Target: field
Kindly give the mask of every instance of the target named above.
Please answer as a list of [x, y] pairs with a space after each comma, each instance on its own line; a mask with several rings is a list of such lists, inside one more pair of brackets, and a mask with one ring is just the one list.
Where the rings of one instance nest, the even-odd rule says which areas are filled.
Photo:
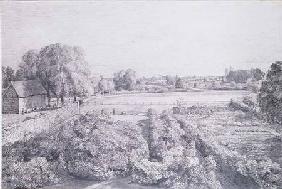
[[165, 110], [171, 109], [172, 107], [177, 105], [177, 101], [181, 101], [184, 106], [202, 105], [211, 106], [226, 106], [230, 101], [230, 99], [237, 99], [249, 94], [249, 91], [220, 91], [206, 90], [208, 91], [194, 92], [181, 92], [159, 93], [138, 93], [130, 94], [110, 95], [94, 98], [91, 100], [91, 104], [94, 104], [96, 109], [100, 110], [104, 109], [105, 112], [112, 113], [114, 108], [118, 115], [122, 112], [126, 114], [137, 115], [143, 115], [147, 112], [148, 108], [152, 108], [159, 113]]
[[250, 93], [246, 91], [203, 91], [201, 92], [182, 92], [160, 93], [148, 93], [126, 94], [101, 96], [89, 98], [81, 107], [79, 112], [76, 104], [71, 104], [63, 108], [55, 110], [39, 112], [35, 112], [23, 115], [11, 114], [2, 114], [3, 132], [3, 143], [15, 141], [23, 138], [23, 136], [27, 134], [38, 133], [49, 128], [50, 125], [58, 124], [62, 120], [70, 118], [80, 113], [84, 114], [89, 111], [94, 111], [101, 112], [102, 109], [104, 113], [112, 114], [114, 108], [117, 114], [125, 113], [125, 115], [120, 115], [112, 116], [114, 120], [122, 120], [137, 121], [144, 118], [144, 114], [147, 112], [148, 108], [152, 108], [160, 113], [164, 110], [170, 109], [174, 106], [176, 106], [178, 100], [181, 100], [183, 104], [188, 106], [197, 105], [205, 105], [226, 106], [232, 97], [234, 99], [240, 98]]
[[[281, 151], [281, 130], [275, 129], [274, 125], [270, 125], [260, 120], [253, 116], [249, 116], [239, 111], [233, 111], [226, 107], [231, 99], [240, 99], [250, 93], [246, 91], [202, 91], [200, 92], [184, 92], [160, 93], [148, 94], [150, 93], [112, 95], [96, 97], [92, 97], [85, 102], [80, 108], [80, 112], [75, 104], [56, 110], [45, 112], [40, 112], [23, 115], [3, 115], [3, 143], [13, 142], [21, 140], [26, 136], [26, 132], [31, 137], [39, 133], [50, 129], [50, 126], [55, 127], [60, 125], [60, 122], [76, 117], [78, 113], [85, 114], [88, 112], [93, 111], [99, 114], [108, 114], [113, 122], [122, 121], [130, 122], [136, 125], [142, 120], [147, 119], [146, 114], [148, 108], [153, 108], [160, 114], [163, 110], [167, 110], [177, 105], [177, 101], [181, 101], [182, 106], [195, 106], [199, 107], [204, 106], [204, 109], [213, 109], [212, 113], [195, 113], [188, 115], [179, 115], [178, 117], [184, 120], [189, 124], [196, 125], [203, 137], [214, 140], [221, 147], [231, 152], [235, 152], [250, 159], [261, 160], [268, 158], [282, 166]], [[55, 187], [46, 187], [46, 189], [56, 188], [58, 189], [77, 188], [75, 189], [85, 188], [89, 189], [94, 188], [106, 188], [113, 189], [130, 188], [134, 186], [126, 179], [118, 180], [114, 179], [101, 183], [73, 181], [76, 184], [60, 184]], [[147, 188], [134, 185], [135, 188]], [[225, 185], [230, 187], [232, 183]]]
[[[184, 106], [196, 106], [219, 107], [219, 110], [215, 110], [215, 112], [207, 117], [202, 118], [202, 115], [190, 115], [185, 118], [189, 123], [198, 125], [201, 131], [207, 138], [211, 137], [221, 146], [231, 151], [234, 151], [250, 159], [258, 160], [262, 160], [269, 157], [274, 162], [276, 162], [282, 165], [282, 157], [281, 153], [282, 147], [281, 136], [281, 132], [276, 130], [270, 125], [254, 117], [249, 117], [239, 111], [231, 111], [227, 108], [226, 108], [231, 99], [240, 99], [250, 93], [246, 91], [206, 91], [202, 92], [173, 93], [157, 94], [141, 94], [113, 96], [108, 96], [103, 99], [103, 103], [99, 105], [106, 109], [116, 108], [122, 111], [127, 111], [134, 115], [121, 115], [111, 116], [116, 120], [125, 120], [133, 122], [144, 119], [144, 114], [148, 108], [152, 108], [160, 112], [175, 106], [177, 101], [180, 100]], [[115, 180], [107, 184], [88, 188], [98, 188], [102, 187], [113, 188], [130, 188], [130, 184], [123, 183], [124, 187], [119, 187]], [[99, 100], [95, 103], [99, 104]]]

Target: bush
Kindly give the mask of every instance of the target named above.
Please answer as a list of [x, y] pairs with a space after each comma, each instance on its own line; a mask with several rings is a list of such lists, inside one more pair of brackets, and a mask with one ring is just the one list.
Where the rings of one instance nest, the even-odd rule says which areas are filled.
[[[132, 181], [145, 185], [156, 185], [167, 188], [185, 188], [189, 187], [194, 188], [222, 188], [218, 180], [217, 181], [216, 168], [216, 163], [213, 156], [204, 157], [204, 155], [196, 148], [195, 143], [196, 136], [194, 128], [191, 128], [191, 132], [187, 130], [190, 125], [184, 125], [180, 123], [166, 112], [157, 116], [150, 116], [152, 113], [149, 113], [149, 117], [148, 125], [151, 129], [148, 144], [151, 157], [150, 159], [139, 159], [132, 162], [132, 173], [131, 175]], [[184, 132], [183, 126], [186, 128]], [[152, 110], [148, 111], [152, 112]]]
[[42, 157], [32, 158], [30, 162], [16, 162], [11, 165], [10, 166], [10, 170], [11, 176], [9, 180], [11, 187], [16, 188], [36, 188], [44, 186], [51, 184], [58, 183], [59, 179], [54, 173], [49, 162], [47, 162], [46, 158]]
[[[11, 183], [14, 187], [36, 188], [48, 185], [56, 182], [57, 175], [64, 176], [73, 176], [84, 179], [101, 180], [105, 180], [113, 176], [123, 176], [128, 175], [131, 169], [130, 162], [134, 153], [134, 157], [138, 159], [148, 158], [148, 146], [141, 133], [140, 127], [127, 122], [111, 122], [107, 116], [103, 116], [99, 117], [94, 114], [85, 114], [61, 123], [60, 126], [53, 127], [49, 130], [29, 139], [9, 144], [3, 147], [3, 183]], [[39, 172], [43, 169], [43, 173]]]
[[230, 108], [234, 110], [239, 110], [243, 112], [252, 112], [253, 110], [253, 108], [248, 106], [248, 105], [242, 102], [236, 101], [235, 102], [232, 98], [228, 105], [229, 107]]
[[70, 174], [79, 178], [84, 178], [98, 180], [106, 180], [112, 175], [126, 175], [130, 170], [129, 159], [133, 150], [140, 149], [145, 153], [147, 149], [146, 143], [141, 134], [141, 129], [129, 123], [120, 121], [114, 123], [107, 120], [99, 119], [91, 115], [86, 116], [81, 116], [79, 122], [70, 123], [70, 125], [65, 125], [62, 132], [62, 141], [68, 141], [65, 151], [64, 156], [67, 163], [68, 171]]
[[281, 176], [282, 174], [282, 170], [279, 165], [280, 164], [274, 163], [268, 158], [267, 159], [258, 161], [254, 160], [244, 160], [237, 162], [236, 166], [238, 167], [237, 169], [241, 174], [245, 176], [249, 176], [255, 180], [260, 186], [262, 188], [266, 188], [275, 189], [282, 185], [282, 180]]

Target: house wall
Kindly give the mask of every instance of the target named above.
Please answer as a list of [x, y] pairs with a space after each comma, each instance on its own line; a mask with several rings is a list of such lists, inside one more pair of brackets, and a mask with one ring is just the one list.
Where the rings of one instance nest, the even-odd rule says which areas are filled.
[[36, 96], [31, 96], [23, 98], [20, 98], [19, 103], [19, 109], [20, 111], [24, 110], [22, 111], [30, 110], [34, 108], [39, 108], [43, 107], [43, 108], [47, 106], [47, 95], [34, 95]]
[[5, 114], [18, 114], [19, 112], [19, 99], [17, 98], [3, 98], [2, 105], [2, 113]]
[[4, 93], [2, 97], [2, 113], [5, 114], [18, 114], [19, 112], [19, 100], [17, 96], [16, 92], [13, 87], [9, 87]]
[[[50, 100], [50, 104], [48, 104], [52, 107], [54, 107], [58, 106], [58, 100], [59, 102], [58, 98], [54, 97], [51, 97]], [[48, 103], [48, 98], [47, 100], [47, 105]]]

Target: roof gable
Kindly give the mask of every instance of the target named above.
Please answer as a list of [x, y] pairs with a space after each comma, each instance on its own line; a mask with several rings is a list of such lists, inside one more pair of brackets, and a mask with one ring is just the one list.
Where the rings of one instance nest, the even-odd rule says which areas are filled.
[[40, 82], [37, 80], [27, 80], [25, 81], [11, 81], [11, 84], [15, 90], [19, 98], [20, 97], [25, 97], [39, 95], [43, 95], [47, 94], [47, 92]]
[[2, 97], [7, 98], [13, 98], [18, 97], [18, 96], [14, 88], [14, 86], [13, 88], [11, 84], [10, 86], [3, 90], [2, 93]]

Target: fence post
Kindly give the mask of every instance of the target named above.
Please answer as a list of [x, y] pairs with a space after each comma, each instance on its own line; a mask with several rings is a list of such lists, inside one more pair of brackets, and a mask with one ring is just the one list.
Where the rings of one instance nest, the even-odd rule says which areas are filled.
[[78, 99], [77, 104], [78, 110], [78, 114], [80, 114], [80, 101]]

